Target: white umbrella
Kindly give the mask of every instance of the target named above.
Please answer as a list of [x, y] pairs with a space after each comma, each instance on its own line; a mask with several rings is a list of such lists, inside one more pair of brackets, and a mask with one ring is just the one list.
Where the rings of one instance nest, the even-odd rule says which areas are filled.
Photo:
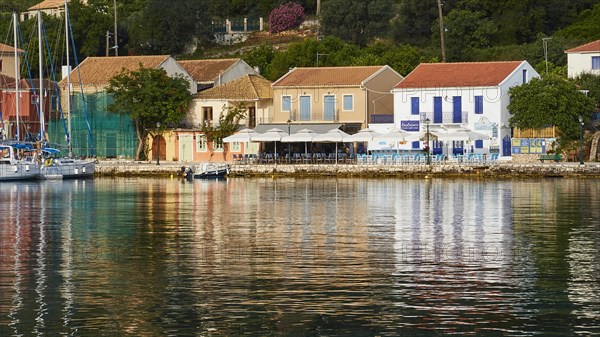
[[277, 152], [276, 143], [277, 141], [281, 141], [281, 138], [287, 135], [287, 133], [280, 129], [276, 128], [272, 128], [261, 134], [259, 133], [251, 137], [251, 141], [254, 142], [269, 142], [273, 141], [274, 143], [274, 154], [278, 153]]
[[333, 129], [324, 134], [321, 134], [317, 136], [312, 140], [315, 142], [335, 142], [336, 149], [335, 151], [336, 159], [336, 163], [337, 165], [338, 155], [338, 142], [344, 142], [344, 138], [348, 137], [350, 135], [338, 129]]
[[418, 134], [412, 133], [396, 128], [391, 128], [388, 133], [381, 134], [373, 138], [373, 140], [381, 140], [396, 144], [396, 149], [399, 151], [399, 146], [397, 146], [397, 143], [401, 142], [405, 142], [409, 140], [418, 140], [419, 138]]
[[[281, 142], [293, 143], [294, 142], [304, 142], [305, 144], [305, 155], [307, 155], [307, 142], [312, 142], [314, 138], [319, 134], [309, 129], [302, 129], [293, 134], [284, 136], [282, 137]], [[291, 153], [290, 155], [289, 153], [290, 157], [291, 159]]]
[[365, 142], [372, 141], [374, 137], [379, 136], [382, 134], [369, 128], [365, 128], [360, 130], [356, 133], [347, 137], [345, 137], [343, 141], [346, 142]]
[[250, 129], [244, 129], [233, 135], [223, 138], [223, 142], [226, 143], [241, 142], [246, 143], [251, 141], [253, 136], [258, 135], [254, 130]]
[[460, 129], [455, 131], [450, 131], [447, 133], [438, 135], [438, 140], [445, 141], [459, 141], [480, 140], [484, 140], [489, 138], [488, 135], [476, 132], [466, 129]]

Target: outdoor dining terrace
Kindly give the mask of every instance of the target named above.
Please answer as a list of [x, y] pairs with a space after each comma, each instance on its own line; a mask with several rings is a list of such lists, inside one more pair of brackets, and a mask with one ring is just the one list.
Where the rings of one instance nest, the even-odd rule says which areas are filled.
[[280, 155], [276, 153], [242, 154], [233, 154], [233, 165], [264, 164], [334, 164], [377, 165], [436, 165], [453, 164], [476, 165], [491, 165], [498, 162], [499, 153], [485, 154], [481, 154], [471, 153], [462, 155], [458, 154], [453, 155], [418, 153], [400, 153], [388, 151], [374, 151], [369, 154], [359, 154], [339, 152], [336, 157], [336, 153], [296, 153]]

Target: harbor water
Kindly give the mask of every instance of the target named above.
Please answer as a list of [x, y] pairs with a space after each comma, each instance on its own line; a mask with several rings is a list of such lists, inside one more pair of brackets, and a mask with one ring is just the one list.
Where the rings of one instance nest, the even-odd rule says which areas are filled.
[[600, 327], [600, 180], [583, 178], [477, 179], [372, 179], [366, 178], [241, 178], [187, 182], [174, 179], [104, 178], [89, 180], [0, 183], [0, 336], [413, 336], [472, 335], [524, 336], [537, 335], [599, 335]]

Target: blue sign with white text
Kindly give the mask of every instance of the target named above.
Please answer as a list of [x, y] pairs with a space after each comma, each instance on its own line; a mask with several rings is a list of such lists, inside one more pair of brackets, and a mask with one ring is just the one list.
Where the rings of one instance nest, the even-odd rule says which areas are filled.
[[401, 129], [405, 131], [413, 131], [417, 132], [420, 131], [420, 123], [419, 121], [409, 120], [403, 120], [405, 121], [401, 121]]

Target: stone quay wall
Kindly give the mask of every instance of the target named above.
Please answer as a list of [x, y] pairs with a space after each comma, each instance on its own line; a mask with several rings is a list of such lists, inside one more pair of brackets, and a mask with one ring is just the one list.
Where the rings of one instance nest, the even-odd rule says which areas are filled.
[[[577, 163], [562, 163], [546, 162], [544, 163], [512, 163], [478, 164], [460, 164], [452, 163], [427, 165], [423, 164], [397, 165], [317, 164], [264, 164], [232, 165], [229, 176], [240, 177], [281, 176], [307, 177], [316, 176], [349, 177], [416, 177], [421, 176], [444, 177], [508, 177], [527, 176], [534, 177], [538, 176], [559, 177], [565, 176], [586, 177], [600, 177], [600, 163], [591, 163], [581, 166]], [[176, 177], [182, 166], [188, 167], [191, 163], [179, 163], [167, 162], [159, 164], [146, 162], [102, 161], [96, 165], [96, 176], [139, 176]]]

